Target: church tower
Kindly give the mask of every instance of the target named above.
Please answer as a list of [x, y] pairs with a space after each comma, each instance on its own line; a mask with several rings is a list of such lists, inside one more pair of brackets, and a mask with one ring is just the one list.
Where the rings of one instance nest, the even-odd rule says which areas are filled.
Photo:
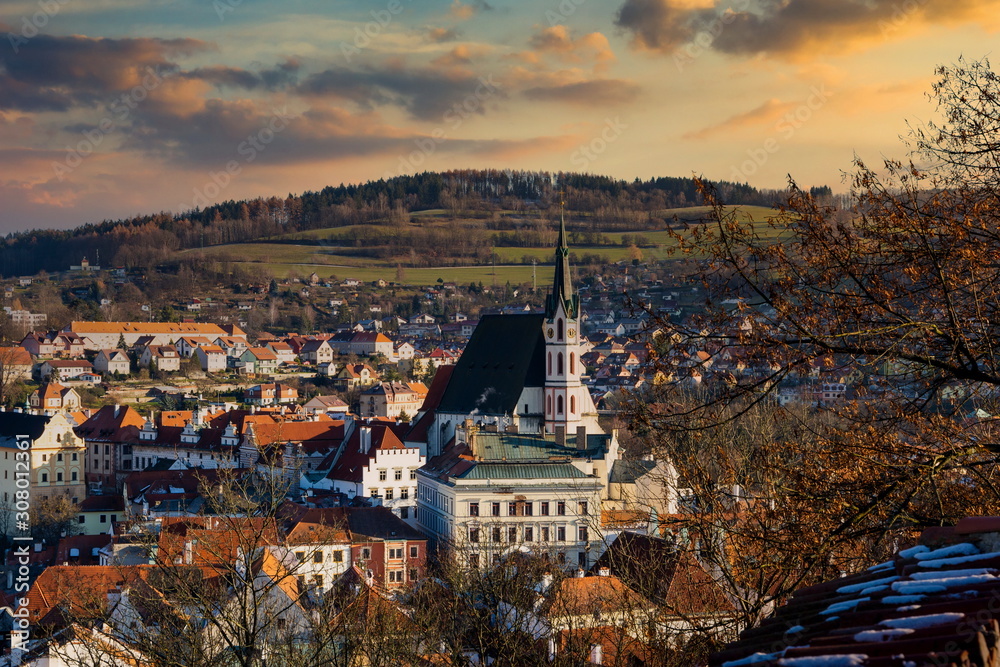
[[558, 426], [563, 426], [566, 433], [573, 433], [580, 424], [584, 405], [589, 405], [589, 393], [581, 381], [582, 370], [579, 355], [580, 317], [579, 298], [572, 286], [564, 217], [561, 212], [558, 245], [555, 252], [555, 274], [551, 293], [547, 297], [545, 315], [543, 322], [545, 346], [545, 377], [544, 398], [545, 432], [553, 434]]

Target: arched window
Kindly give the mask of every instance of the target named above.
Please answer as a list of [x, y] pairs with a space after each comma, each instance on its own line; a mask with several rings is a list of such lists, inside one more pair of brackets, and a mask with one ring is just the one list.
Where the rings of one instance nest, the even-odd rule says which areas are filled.
[[548, 395], [546, 403], [546, 414], [551, 416], [552, 412], [552, 397]]
[[562, 341], [564, 337], [564, 330], [563, 321], [561, 319], [557, 319], [557, 340]]
[[557, 374], [561, 377], [564, 373], [564, 361], [563, 352], [559, 352], [557, 358]]
[[547, 374], [551, 376], [552, 374], [552, 353], [550, 352], [548, 353], [547, 366]]
[[561, 395], [557, 397], [557, 414], [563, 414], [564, 412], [564, 405], [563, 398]]
[[576, 412], [576, 397], [571, 395], [570, 400], [570, 412], [573, 414], [577, 413]]
[[570, 375], [575, 375], [575, 353], [571, 352], [569, 358], [569, 371]]

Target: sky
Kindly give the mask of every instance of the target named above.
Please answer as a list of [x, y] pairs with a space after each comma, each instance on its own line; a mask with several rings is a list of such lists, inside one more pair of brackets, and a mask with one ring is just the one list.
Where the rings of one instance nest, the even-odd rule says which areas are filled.
[[625, 179], [697, 175], [769, 188], [783, 187], [789, 175], [803, 186], [827, 185], [842, 193], [855, 156], [871, 164], [908, 155], [902, 134], [937, 116], [930, 92], [937, 66], [990, 57], [1000, 19], [999, 0], [340, 0], [0, 0], [0, 232], [57, 228], [162, 211], [177, 213], [221, 201], [293, 193], [429, 170], [484, 168], [587, 172]]

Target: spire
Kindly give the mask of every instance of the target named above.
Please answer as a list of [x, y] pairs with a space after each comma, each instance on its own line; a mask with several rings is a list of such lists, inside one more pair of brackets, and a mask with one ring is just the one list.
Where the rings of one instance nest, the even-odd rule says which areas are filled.
[[554, 317], [557, 305], [561, 302], [568, 317], [573, 318], [577, 317], [578, 311], [578, 298], [574, 293], [572, 285], [569, 260], [569, 251], [565, 226], [564, 214], [565, 202], [561, 200], [560, 221], [558, 243], [555, 253], [555, 275], [551, 294], [547, 297], [546, 308], [546, 316], [550, 319]]

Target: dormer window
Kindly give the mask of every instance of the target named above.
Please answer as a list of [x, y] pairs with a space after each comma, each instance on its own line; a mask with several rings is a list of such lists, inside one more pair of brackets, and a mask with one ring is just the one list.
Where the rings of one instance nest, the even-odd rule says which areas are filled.
[[560, 317], [557, 321], [557, 340], [562, 341], [564, 338], [564, 326], [563, 322]]

